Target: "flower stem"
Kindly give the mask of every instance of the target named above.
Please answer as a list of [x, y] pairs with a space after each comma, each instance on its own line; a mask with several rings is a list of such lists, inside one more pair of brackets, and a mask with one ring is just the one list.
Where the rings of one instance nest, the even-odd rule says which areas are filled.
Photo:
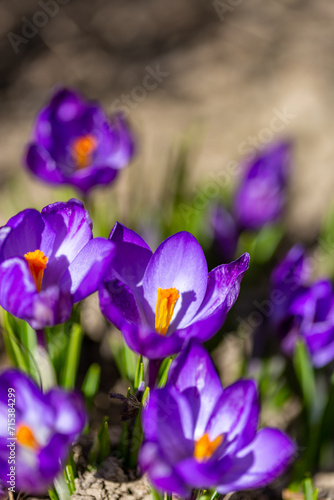
[[156, 387], [155, 386], [157, 382], [159, 371], [162, 361], [161, 359], [157, 359], [155, 360], [149, 360], [148, 369], [148, 378], [147, 383], [150, 388]]

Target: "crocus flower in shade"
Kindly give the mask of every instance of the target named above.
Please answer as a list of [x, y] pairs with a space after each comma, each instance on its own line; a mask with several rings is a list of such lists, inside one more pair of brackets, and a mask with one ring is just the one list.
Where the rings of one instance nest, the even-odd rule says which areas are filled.
[[233, 208], [234, 216], [239, 227], [244, 230], [257, 230], [261, 228], [265, 225], [276, 221], [281, 217], [286, 199], [286, 190], [290, 170], [291, 156], [291, 145], [287, 142], [280, 142], [263, 149], [255, 159], [245, 165], [243, 176], [234, 198], [234, 203]]
[[61, 88], [52, 97], [50, 101], [38, 114], [35, 123], [31, 142], [28, 146], [25, 161], [28, 169], [41, 179], [51, 184], [71, 184], [83, 193], [87, 193], [91, 188], [97, 185], [108, 185], [113, 181], [119, 170], [126, 166], [132, 158], [134, 151], [134, 142], [131, 131], [122, 115], [116, 114], [109, 120], [99, 105], [85, 100], [77, 93], [65, 88]]
[[202, 346], [193, 340], [175, 361], [165, 387], [151, 391], [148, 403], [143, 412], [144, 441], [139, 456], [139, 464], [157, 489], [189, 498], [192, 489], [205, 489], [214, 488], [221, 494], [247, 489], [261, 487], [271, 482], [284, 471], [295, 453], [295, 446], [289, 437], [279, 430], [272, 428], [264, 428], [258, 431], [259, 405], [255, 383], [251, 380], [241, 380], [228, 387], [223, 389], [210, 357]]
[[249, 265], [249, 255], [245, 254], [236, 261], [229, 264], [219, 266], [208, 273], [207, 263], [202, 249], [196, 239], [188, 232], [177, 233], [163, 241], [154, 254], [145, 242], [134, 232], [117, 222], [108, 238], [116, 245], [116, 255], [109, 274], [99, 289], [100, 306], [103, 313], [122, 333], [129, 347], [135, 351], [151, 359], [161, 359], [180, 351], [185, 342], [194, 337], [204, 342], [213, 336], [222, 325], [229, 310], [237, 299], [241, 280]]
[[[15, 460], [15, 491], [22, 490], [27, 493], [34, 494], [40, 494], [45, 493], [65, 464], [70, 446], [83, 430], [86, 418], [85, 406], [81, 394], [74, 392], [66, 392], [59, 388], [54, 388], [44, 395], [32, 380], [18, 370], [10, 369], [0, 374], [0, 479], [8, 486], [10, 467], [9, 458], [12, 449]], [[9, 409], [16, 410], [9, 413]]]
[[236, 253], [239, 236], [239, 229], [233, 217], [222, 204], [216, 204], [211, 208], [210, 215], [210, 224], [212, 229], [213, 243], [213, 250], [217, 253], [224, 263], [233, 260]]
[[296, 244], [276, 267], [271, 275], [272, 289], [277, 296], [277, 290], [281, 295], [280, 299], [276, 305], [272, 318], [272, 323], [280, 338], [282, 351], [289, 356], [293, 355], [297, 340], [303, 340], [308, 348], [314, 367], [323, 367], [334, 359], [334, 295], [330, 280], [319, 280], [311, 284], [309, 282], [311, 267], [304, 249]]
[[55, 203], [44, 208], [41, 213], [33, 209], [24, 210], [9, 220], [7, 224], [0, 229], [0, 305], [11, 314], [27, 321], [33, 328], [38, 329], [64, 322], [70, 317], [73, 303], [78, 302], [97, 290], [106, 271], [110, 266], [114, 251], [114, 244], [103, 238], [93, 238], [91, 221], [88, 213], [80, 201], [73, 199], [65, 203]]

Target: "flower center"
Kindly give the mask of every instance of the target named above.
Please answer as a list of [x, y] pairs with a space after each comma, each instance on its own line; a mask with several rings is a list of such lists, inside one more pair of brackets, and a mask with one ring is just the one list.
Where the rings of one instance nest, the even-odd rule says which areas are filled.
[[174, 312], [174, 308], [177, 301], [179, 297], [179, 291], [175, 288], [164, 289], [158, 288], [157, 297], [156, 309], [155, 322], [155, 328], [156, 332], [162, 335], [166, 335], [169, 326]]
[[43, 252], [39, 250], [35, 250], [34, 252], [29, 252], [24, 255], [24, 257], [28, 264], [30, 272], [33, 278], [37, 288], [38, 292], [40, 292], [42, 284], [43, 275], [47, 265], [48, 258]]
[[210, 441], [208, 434], [204, 434], [202, 437], [195, 442], [194, 457], [198, 462], [204, 462], [211, 458], [211, 457], [220, 444], [223, 442], [223, 435], [219, 435], [217, 438], [212, 441]]
[[30, 427], [24, 424], [19, 424], [16, 433], [16, 437], [19, 444], [26, 447], [31, 448], [36, 451], [39, 447], [39, 445], [35, 438], [35, 437]]
[[72, 148], [74, 157], [74, 161], [79, 169], [84, 168], [89, 166], [92, 160], [92, 156], [97, 146], [97, 142], [93, 135], [86, 135], [82, 136], [75, 139], [72, 144]]

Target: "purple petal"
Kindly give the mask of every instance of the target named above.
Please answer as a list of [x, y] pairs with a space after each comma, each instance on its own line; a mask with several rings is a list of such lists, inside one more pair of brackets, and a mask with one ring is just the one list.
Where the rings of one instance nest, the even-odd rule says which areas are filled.
[[27, 209], [10, 219], [7, 224], [2, 229], [6, 234], [1, 247], [0, 261], [14, 257], [23, 257], [25, 253], [40, 250], [47, 256], [51, 255], [55, 234], [51, 227], [43, 221], [41, 215], [37, 210]]
[[230, 262], [234, 258], [237, 248], [239, 232], [236, 222], [232, 216], [222, 204], [217, 204], [212, 207], [210, 215], [210, 222], [212, 227], [214, 242], [214, 247], [217, 253], [221, 258], [220, 262]]
[[117, 249], [115, 259], [113, 263], [113, 276], [117, 278], [132, 288], [136, 287], [141, 283], [147, 266], [152, 256], [152, 251], [142, 238], [136, 233], [119, 223], [117, 221], [111, 232], [109, 238], [115, 244]]
[[193, 451], [193, 426], [192, 413], [186, 398], [172, 387], [165, 387], [151, 392], [148, 404], [143, 413], [143, 427], [145, 439], [149, 441], [156, 441], [167, 460], [171, 463], [175, 463], [192, 455]]
[[139, 453], [139, 462], [142, 472], [147, 472], [148, 476], [154, 487], [162, 492], [166, 491], [171, 494], [173, 493], [178, 495], [183, 498], [187, 498], [190, 491], [175, 471], [173, 467], [161, 456], [161, 450], [157, 443], [153, 442], [144, 442]]
[[254, 439], [258, 424], [259, 406], [256, 387], [254, 381], [250, 380], [241, 380], [226, 388], [225, 388], [211, 415], [206, 431], [210, 435], [211, 441], [223, 433], [225, 444], [228, 444], [228, 453], [234, 452], [248, 445]]
[[[270, 483], [280, 475], [286, 468], [296, 452], [295, 444], [282, 432], [276, 429], [266, 428], [259, 431], [256, 437], [250, 445], [245, 448], [235, 457], [234, 462], [231, 468], [221, 480], [220, 485], [216, 488], [219, 493], [224, 494], [234, 491], [261, 487]], [[245, 467], [245, 460], [247, 456], [251, 457], [252, 461], [250, 465]]]
[[179, 352], [184, 344], [184, 340], [177, 335], [165, 336], [158, 334], [154, 329], [141, 324], [130, 324], [124, 321], [121, 331], [128, 346], [136, 352], [150, 359], [163, 359]]
[[[182, 351], [177, 359], [173, 364], [168, 379], [168, 385], [174, 385], [181, 392], [188, 395], [193, 408], [197, 412], [196, 419], [195, 439], [199, 439], [205, 432], [206, 427], [213, 410], [215, 406], [222, 394], [223, 390], [219, 377], [215, 369], [211, 359], [204, 347], [195, 341], [192, 341], [186, 349]], [[195, 393], [192, 388], [196, 389]]]
[[86, 419], [86, 413], [84, 401], [80, 393], [74, 392], [66, 392], [59, 388], [54, 388], [45, 395], [46, 402], [55, 409], [55, 415], [54, 428], [55, 432], [67, 436], [68, 443], [71, 443], [82, 431], [85, 425]]
[[132, 324], [136, 324], [141, 321], [139, 311], [133, 294], [127, 285], [116, 279], [102, 283], [99, 289], [99, 301], [101, 310], [105, 317], [121, 331], [124, 322]]
[[48, 265], [42, 282], [45, 287], [51, 284], [58, 283], [60, 277], [74, 259], [82, 249], [92, 238], [92, 223], [88, 213], [84, 208], [83, 204], [78, 200], [73, 199], [65, 203], [60, 202], [49, 205], [43, 209], [41, 214], [44, 220], [48, 222], [55, 232], [56, 236], [52, 254], [49, 258]]
[[237, 260], [229, 264], [224, 264], [214, 269], [209, 273], [207, 290], [202, 304], [196, 315], [180, 334], [183, 337], [191, 338], [196, 337], [202, 342], [206, 341], [214, 335], [221, 327], [225, 319], [228, 312], [236, 301], [239, 294], [241, 281], [249, 265], [249, 254], [245, 253]]
[[89, 241], [74, 259], [61, 279], [59, 285], [63, 290], [70, 290], [73, 297], [73, 303], [77, 302], [85, 298], [97, 290], [111, 264], [115, 251], [115, 245], [111, 242], [102, 238], [96, 238]]
[[227, 470], [228, 471], [231, 466], [231, 461], [230, 457], [226, 456], [219, 460], [210, 460], [207, 462], [200, 462], [192, 457], [179, 462], [174, 469], [178, 475], [186, 484], [190, 485], [194, 488], [208, 489], [214, 487]]
[[57, 168], [57, 164], [48, 151], [42, 146], [38, 144], [35, 143], [28, 145], [25, 155], [25, 163], [31, 172], [41, 179], [46, 182], [51, 183], [57, 184], [66, 182], [66, 178], [63, 174], [61, 170]]
[[205, 257], [202, 248], [194, 237], [190, 233], [184, 232], [180, 232], [168, 238], [161, 243], [148, 264], [143, 281], [143, 286], [144, 296], [147, 302], [145, 310], [150, 324], [154, 324], [158, 288], [166, 289], [175, 287], [179, 291], [180, 297], [176, 304], [173, 318], [170, 325], [169, 332], [188, 324], [195, 314], [203, 300], [206, 291], [208, 270]]

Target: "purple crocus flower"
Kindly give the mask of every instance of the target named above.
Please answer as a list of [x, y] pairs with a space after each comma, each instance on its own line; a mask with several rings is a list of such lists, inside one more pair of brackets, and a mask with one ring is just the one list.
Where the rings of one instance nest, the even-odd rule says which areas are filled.
[[237, 299], [241, 280], [249, 265], [249, 255], [245, 254], [236, 261], [229, 264], [219, 266], [208, 273], [207, 263], [202, 249], [196, 239], [188, 232], [177, 233], [163, 241], [154, 254], [142, 238], [134, 232], [117, 222], [108, 238], [116, 245], [116, 255], [109, 274], [99, 289], [100, 306], [104, 315], [121, 330], [126, 342], [131, 349], [151, 359], [161, 359], [180, 351], [185, 342], [194, 337], [204, 342], [213, 336], [222, 325], [229, 310]]
[[91, 220], [81, 201], [73, 199], [65, 203], [55, 203], [44, 208], [41, 213], [33, 209], [24, 210], [13, 217], [0, 230], [0, 305], [11, 314], [27, 321], [33, 328], [38, 329], [64, 322], [70, 317], [73, 303], [78, 302], [97, 290], [105, 272], [110, 266], [114, 251], [114, 244], [103, 238], [93, 238]]
[[299, 289], [294, 298], [289, 304], [286, 311], [286, 316], [280, 325], [279, 332], [283, 338], [281, 343], [282, 351], [291, 356], [294, 352], [296, 341], [299, 339], [303, 340], [308, 348], [313, 365], [318, 368], [325, 366], [334, 359], [334, 296], [332, 286], [330, 280], [320, 280], [303, 289]]
[[295, 453], [295, 445], [280, 429], [264, 428], [258, 431], [259, 406], [255, 383], [251, 380], [241, 380], [228, 387], [223, 389], [210, 357], [202, 346], [193, 340], [176, 360], [169, 376], [167, 385], [163, 388], [153, 390], [143, 414], [144, 441], [139, 456], [140, 466], [157, 489], [189, 498], [192, 489], [204, 489], [215, 488], [219, 493], [224, 494], [238, 490], [261, 487], [271, 482], [284, 471]]
[[[29, 378], [18, 370], [11, 369], [4, 372], [0, 376], [0, 478], [9, 488], [13, 480], [15, 492], [21, 490], [31, 494], [41, 494], [46, 492], [66, 461], [70, 446], [83, 430], [86, 418], [86, 414], [83, 400], [80, 394], [75, 392], [66, 392], [59, 388], [55, 388], [44, 394]], [[9, 468], [14, 465], [15, 474], [10, 475], [13, 469]]]
[[275, 307], [272, 322], [281, 339], [281, 348], [286, 355], [292, 356], [298, 339], [303, 340], [308, 348], [314, 367], [323, 367], [334, 359], [334, 295], [330, 280], [319, 280], [309, 285], [311, 267], [304, 249], [298, 245], [292, 248], [281, 262], [277, 265], [272, 274], [271, 281], [276, 296], [278, 290], [281, 295], [279, 302]]
[[233, 212], [238, 225], [241, 229], [252, 230], [257, 230], [269, 223], [277, 221], [282, 214], [286, 198], [286, 190], [288, 178], [290, 170], [291, 156], [291, 146], [289, 142], [282, 141], [269, 146], [259, 153], [255, 159], [245, 165], [243, 176], [234, 198]]
[[100, 106], [96, 104], [85, 100], [77, 93], [66, 88], [62, 88], [54, 94], [49, 103], [39, 113], [36, 119], [31, 143], [28, 146], [25, 161], [27, 166], [36, 176], [49, 183], [56, 184], [71, 184], [83, 193], [87, 193], [91, 188], [99, 184], [108, 185], [113, 181], [119, 170], [126, 166], [132, 158], [134, 151], [134, 142], [131, 131], [122, 115], [116, 113], [110, 121]]

